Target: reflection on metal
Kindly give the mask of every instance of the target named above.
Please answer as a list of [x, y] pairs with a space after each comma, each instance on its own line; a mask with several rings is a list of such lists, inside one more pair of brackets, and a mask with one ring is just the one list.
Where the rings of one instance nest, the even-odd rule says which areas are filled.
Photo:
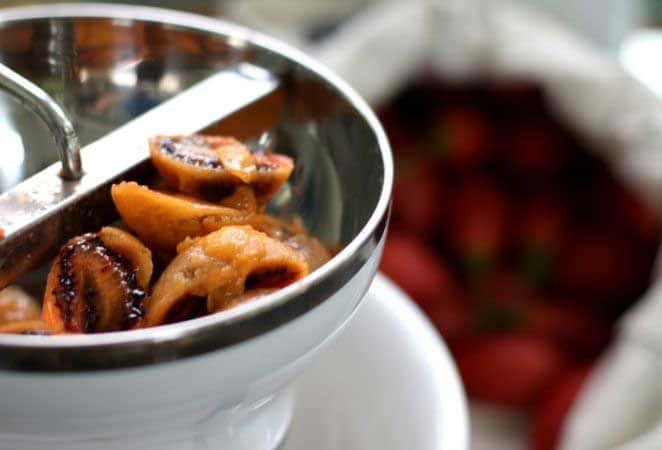
[[0, 88], [12, 95], [29, 108], [45, 122], [53, 135], [57, 146], [62, 164], [61, 176], [67, 180], [78, 180], [82, 175], [80, 156], [80, 149], [78, 137], [72, 123], [61, 107], [44, 91], [39, 87], [4, 65], [0, 63]]
[[25, 151], [21, 137], [7, 120], [7, 116], [0, 111], [0, 141], [2, 144], [2, 159], [0, 163], [0, 191], [3, 186], [14, 185], [23, 179], [23, 164], [25, 160]]

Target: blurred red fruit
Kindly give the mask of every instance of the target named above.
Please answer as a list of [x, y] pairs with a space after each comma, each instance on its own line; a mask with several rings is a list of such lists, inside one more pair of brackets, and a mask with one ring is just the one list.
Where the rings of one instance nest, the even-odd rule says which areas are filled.
[[444, 298], [440, 298], [436, 303], [423, 308], [429, 318], [442, 335], [449, 346], [453, 348], [462, 343], [472, 334], [475, 328], [474, 323], [474, 319], [471, 315], [470, 309], [464, 297], [448, 297]]
[[630, 229], [633, 236], [639, 239], [656, 242], [659, 238], [659, 222], [654, 212], [633, 192], [629, 190], [623, 185], [614, 181], [605, 193], [601, 196], [605, 204], [604, 206], [607, 213], [617, 211], [618, 213], [616, 218], [621, 220]]
[[534, 294], [530, 287], [526, 284], [524, 279], [516, 272], [502, 267], [491, 275], [486, 283], [485, 296], [487, 300], [500, 304], [508, 304], [525, 305]]
[[476, 286], [474, 293], [478, 301], [478, 306], [475, 312], [478, 330], [483, 333], [506, 332], [515, 332], [523, 329], [526, 324], [528, 303], [533, 294], [531, 290], [517, 273], [504, 269], [499, 269], [483, 279], [484, 282]]
[[494, 183], [485, 178], [472, 178], [463, 183], [455, 197], [452, 213], [449, 218], [450, 224], [449, 236], [451, 246], [464, 262], [477, 265], [488, 264], [494, 261], [504, 248], [506, 244], [508, 221], [508, 205], [505, 198]]
[[517, 224], [513, 228], [512, 240], [519, 240], [519, 271], [531, 287], [545, 287], [551, 285], [556, 275], [556, 259], [562, 245], [566, 229], [566, 212], [561, 200], [552, 195], [536, 195], [523, 206], [518, 218]]
[[433, 126], [435, 125], [433, 142], [436, 147], [435, 152], [446, 162], [453, 166], [465, 167], [469, 166], [473, 167], [485, 161], [489, 156], [492, 144], [493, 130], [482, 113], [476, 108], [469, 105], [464, 105], [451, 108], [441, 112], [435, 119]]
[[410, 232], [420, 236], [428, 236], [439, 228], [439, 221], [442, 220], [443, 211], [445, 207], [443, 195], [431, 170], [419, 167], [396, 179], [393, 194], [393, 203], [391, 220], [394, 228]]
[[589, 312], [567, 304], [562, 306], [539, 301], [530, 303], [527, 309], [525, 331], [531, 333], [553, 339], [564, 353], [581, 360], [589, 360], [595, 358], [608, 344], [611, 337], [611, 329], [607, 323], [592, 316]]
[[547, 338], [553, 341], [564, 354], [582, 360], [591, 359], [606, 347], [611, 336], [610, 326], [605, 322], [592, 316], [589, 311], [582, 309], [572, 302], [559, 302], [541, 298], [539, 293], [529, 288], [517, 273], [506, 270], [501, 270], [490, 277], [481, 294], [481, 305], [477, 311], [477, 325], [480, 331], [485, 333], [504, 332], [515, 332]]
[[442, 260], [416, 238], [400, 233], [391, 233], [387, 240], [380, 266], [381, 270], [385, 273], [413, 298], [430, 317], [443, 335], [449, 339], [456, 339], [464, 335], [468, 332], [470, 318], [467, 306], [461, 290]]
[[560, 255], [558, 264], [560, 285], [567, 290], [578, 294], [578, 300], [585, 298], [589, 300], [598, 299], [602, 302], [615, 298], [619, 299], [625, 296], [636, 294], [637, 289], [643, 286], [646, 275], [646, 258], [638, 250], [634, 242], [616, 233], [604, 230], [578, 232], [566, 242]]
[[560, 249], [564, 236], [566, 224], [566, 213], [562, 204], [561, 200], [551, 195], [539, 195], [530, 200], [522, 209], [518, 222], [515, 228], [516, 236], [521, 242], [521, 246], [526, 249], [539, 249], [546, 252], [555, 253]]
[[549, 390], [538, 405], [534, 414], [530, 433], [529, 450], [555, 450], [560, 442], [560, 434], [563, 428], [565, 419], [578, 395], [590, 372], [590, 367], [574, 368], [563, 376], [560, 381]]
[[552, 342], [544, 338], [519, 334], [501, 334], [503, 335], [487, 336], [469, 342], [460, 349], [457, 356], [457, 364], [467, 391], [472, 397], [506, 406], [528, 406], [534, 403], [562, 371], [565, 365], [564, 357]]
[[519, 264], [519, 271], [529, 286], [539, 288], [546, 288], [553, 284], [556, 274], [556, 253], [537, 247], [530, 247], [523, 250], [520, 255]]
[[505, 144], [506, 157], [509, 168], [517, 175], [527, 179], [546, 177], [552, 176], [559, 172], [565, 158], [565, 152], [561, 136], [553, 124], [544, 122], [535, 122], [533, 123], [521, 123], [508, 132], [508, 137]]

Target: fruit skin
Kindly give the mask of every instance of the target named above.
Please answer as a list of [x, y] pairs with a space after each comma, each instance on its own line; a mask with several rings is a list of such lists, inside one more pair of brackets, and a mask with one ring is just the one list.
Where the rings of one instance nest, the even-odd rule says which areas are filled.
[[615, 183], [613, 188], [614, 194], [607, 197], [614, 201], [622, 212], [620, 219], [624, 221], [627, 227], [631, 229], [634, 236], [647, 242], [656, 243], [659, 239], [659, 220], [653, 211], [639, 198], [632, 192], [627, 190], [624, 186]]
[[549, 386], [563, 370], [566, 364], [564, 357], [550, 339], [522, 334], [501, 334], [475, 338], [461, 347], [457, 354], [457, 364], [465, 386], [470, 396], [475, 398], [505, 406], [526, 407], [534, 404]]
[[431, 236], [437, 229], [443, 218], [443, 214], [446, 207], [443, 193], [439, 186], [433, 171], [423, 166], [419, 166], [397, 178], [393, 190], [393, 202], [391, 219], [393, 228], [404, 230], [426, 237]]
[[589, 304], [606, 304], [625, 300], [630, 301], [641, 293], [636, 291], [644, 284], [648, 275], [646, 260], [635, 243], [616, 232], [608, 229], [593, 228], [575, 232], [565, 242], [559, 256], [558, 269], [558, 280], [561, 288], [568, 292], [576, 293], [577, 298]]
[[477, 176], [464, 181], [455, 196], [452, 212], [449, 216], [449, 225], [448, 236], [450, 240], [450, 246], [464, 263], [467, 269], [471, 272], [479, 271], [494, 264], [507, 245], [510, 208], [508, 202], [495, 183], [490, 178]]
[[542, 121], [527, 123], [520, 123], [508, 132], [504, 147], [506, 151], [505, 159], [509, 169], [513, 175], [524, 180], [536, 180], [552, 177], [558, 173], [562, 168], [566, 153], [560, 132], [554, 128], [554, 124]]
[[158, 135], [149, 139], [150, 158], [153, 165], [163, 180], [174, 191], [215, 201], [227, 196], [236, 187], [250, 185], [260, 205], [266, 204], [269, 200], [289, 178], [294, 168], [294, 161], [286, 155], [263, 152], [252, 152], [242, 143], [232, 137], [195, 134], [188, 136], [168, 136]]
[[567, 214], [563, 206], [563, 201], [559, 198], [551, 194], [545, 195], [538, 195], [531, 198], [521, 211], [518, 222], [514, 228], [516, 234], [524, 248], [540, 248], [552, 253], [557, 252], [562, 244], [567, 225]]
[[308, 275], [308, 267], [302, 256], [289, 246], [247, 225], [245, 226], [227, 226], [199, 238], [188, 238], [177, 246], [177, 255], [168, 265], [153, 286], [151, 294], [144, 306], [144, 317], [140, 326], [154, 326], [170, 322], [173, 313], [177, 318], [181, 306], [202, 297], [207, 299], [207, 311], [211, 313], [223, 310], [234, 306], [233, 299], [255, 289], [281, 288]]
[[257, 207], [255, 201], [249, 202], [244, 210], [235, 209], [180, 194], [161, 192], [133, 182], [121, 182], [111, 187], [111, 194], [115, 207], [125, 223], [148, 245], [162, 251], [172, 253], [178, 244], [188, 237], [203, 236], [224, 226], [245, 224], [254, 214]]
[[644, 202], [642, 197], [634, 190], [608, 174], [604, 175], [593, 182], [587, 194], [591, 196], [594, 204], [594, 211], [595, 221], [609, 223], [616, 226], [621, 234], [625, 234], [631, 239], [641, 242], [646, 246], [653, 246], [659, 241], [660, 233], [660, 221], [654, 210]]
[[501, 269], [492, 275], [483, 286], [476, 311], [478, 330], [483, 333], [508, 332], [515, 332], [547, 338], [553, 341], [563, 353], [574, 360], [585, 361], [593, 358], [608, 345], [611, 336], [611, 328], [607, 322], [599, 318], [588, 309], [581, 307], [577, 300], [545, 294], [530, 288], [519, 273], [506, 269]]
[[597, 318], [587, 310], [577, 306], [575, 302], [567, 302], [560, 304], [547, 301], [539, 301], [530, 304], [526, 312], [526, 321], [525, 330], [531, 334], [548, 337], [556, 343], [560, 350], [573, 359], [579, 361], [591, 360], [599, 355], [608, 345], [612, 336], [612, 330], [607, 323]]
[[117, 331], [134, 326], [141, 319], [143, 312], [142, 306], [153, 270], [151, 252], [137, 238], [122, 230], [111, 227], [104, 227], [97, 233], [89, 233], [71, 238], [60, 250], [48, 273], [44, 295], [41, 318], [51, 333], [87, 333]]
[[431, 141], [435, 147], [434, 153], [451, 166], [461, 168], [474, 167], [486, 161], [491, 156], [493, 131], [491, 125], [479, 109], [468, 105], [457, 105], [446, 109], [437, 115], [433, 120], [433, 133]]
[[534, 411], [529, 438], [529, 450], [555, 450], [559, 443], [560, 434], [563, 428], [565, 419], [588, 377], [590, 373], [591, 367], [572, 368], [546, 393]]
[[517, 242], [518, 260], [518, 269], [530, 286], [543, 288], [548, 287], [554, 283], [557, 270], [556, 264], [558, 255], [562, 246], [568, 225], [568, 213], [561, 199], [556, 195], [548, 193], [531, 196], [520, 209], [517, 219], [511, 230], [511, 241]]
[[97, 234], [106, 247], [122, 255], [128, 259], [136, 270], [136, 277], [138, 285], [144, 289], [148, 289], [149, 283], [154, 269], [153, 264], [151, 251], [140, 242], [137, 238], [123, 230], [113, 227], [103, 227]]
[[399, 232], [391, 232], [387, 240], [381, 262], [380, 269], [385, 273], [417, 302], [420, 307], [425, 311], [446, 339], [453, 340], [458, 339], [467, 334], [470, 328], [470, 319], [468, 309], [463, 292], [456, 282], [452, 274], [441, 259], [414, 236]]

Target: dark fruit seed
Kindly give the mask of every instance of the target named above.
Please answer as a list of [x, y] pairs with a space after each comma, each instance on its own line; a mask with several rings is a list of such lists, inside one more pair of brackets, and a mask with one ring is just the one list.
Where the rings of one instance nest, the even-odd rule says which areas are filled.
[[[161, 152], [169, 156], [174, 159], [194, 166], [215, 169], [219, 169], [223, 167], [223, 164], [216, 158], [207, 157], [189, 152], [186, 148], [192, 142], [184, 139], [177, 143], [170, 139], [162, 141], [160, 148]], [[194, 145], [202, 146], [205, 142], [200, 142], [192, 141]]]

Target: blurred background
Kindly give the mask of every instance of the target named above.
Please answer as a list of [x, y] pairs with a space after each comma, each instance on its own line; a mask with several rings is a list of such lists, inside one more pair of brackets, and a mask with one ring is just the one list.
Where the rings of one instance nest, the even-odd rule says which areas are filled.
[[[391, 231], [381, 269], [405, 289], [436, 325], [455, 357], [472, 404], [472, 449], [555, 450], [566, 416], [594, 364], [613, 339], [618, 320], [645, 292], [651, 281], [660, 239], [660, 223], [654, 208], [600, 156], [601, 151], [551, 108], [545, 91], [536, 81], [521, 77], [441, 76], [425, 66], [369, 96], [387, 131], [394, 151], [397, 168]], [[522, 0], [516, 4], [539, 11], [622, 65], [651, 89], [662, 93], [662, 72], [651, 56], [662, 49], [655, 27], [662, 26], [662, 0]], [[330, 52], [325, 46], [348, 23], [378, 2], [366, 0], [309, 1], [303, 0], [145, 0], [132, 3], [174, 8], [234, 20], [277, 36], [321, 58]], [[471, 9], [475, 17], [489, 16], [496, 3], [491, 1], [457, 1], [443, 2], [452, 7]], [[362, 78], [382, 83], [382, 73], [361, 73], [360, 63], [354, 70]], [[2, 2], [3, 8], [37, 2], [12, 0]]]
[[[279, 0], [139, 0], [131, 2], [114, 1], [106, 3], [129, 3], [170, 8], [216, 16], [236, 16], [237, 9], [257, 13], [260, 17], [252, 17], [251, 21], [264, 20], [267, 27], [274, 28], [286, 21], [290, 23], [306, 18], [305, 22], [296, 25], [311, 30], [317, 28], [321, 31], [329, 28], [370, 4], [385, 0], [337, 0], [333, 1]], [[520, 0], [524, 3], [539, 7], [575, 28], [604, 48], [613, 50], [620, 44], [625, 35], [634, 28], [645, 25], [662, 24], [662, 0]], [[29, 0], [4, 0], [0, 3], [5, 7], [33, 4], [62, 3], [52, 0], [33, 1]], [[473, 1], [457, 3], [490, 3], [490, 0]], [[86, 3], [83, 1], [69, 1], [73, 3]], [[312, 38], [317, 33], [312, 32]]]

